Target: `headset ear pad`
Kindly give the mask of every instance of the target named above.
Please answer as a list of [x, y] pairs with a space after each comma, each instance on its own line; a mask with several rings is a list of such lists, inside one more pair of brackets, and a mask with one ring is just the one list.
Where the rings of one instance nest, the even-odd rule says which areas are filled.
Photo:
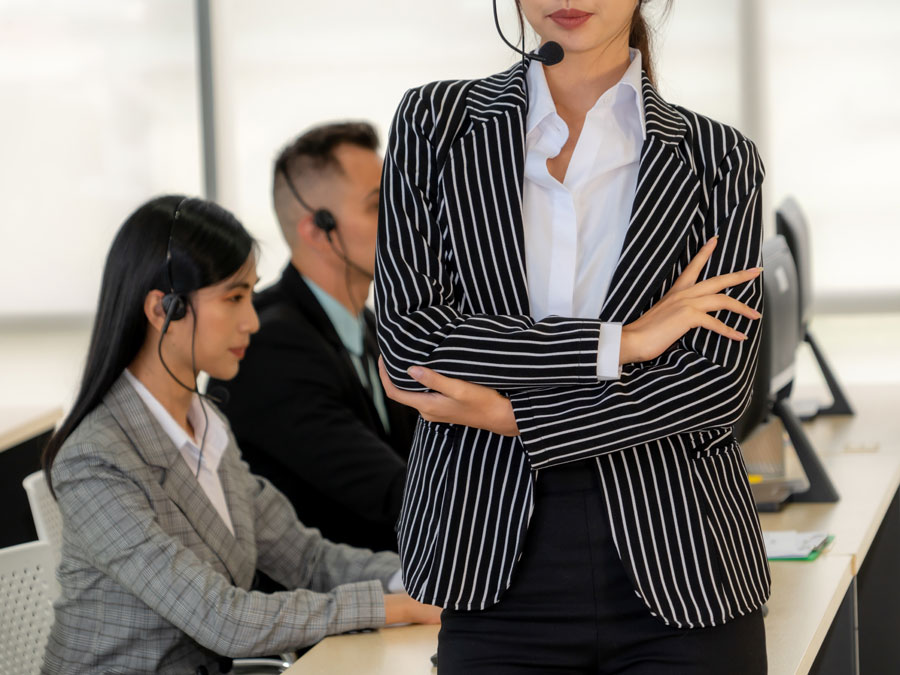
[[329, 235], [336, 227], [336, 221], [332, 213], [326, 209], [319, 209], [314, 212], [314, 224]]
[[186, 316], [186, 311], [187, 307], [183, 296], [175, 293], [168, 293], [163, 296], [162, 301], [162, 307], [166, 314], [168, 321], [176, 321], [182, 319]]

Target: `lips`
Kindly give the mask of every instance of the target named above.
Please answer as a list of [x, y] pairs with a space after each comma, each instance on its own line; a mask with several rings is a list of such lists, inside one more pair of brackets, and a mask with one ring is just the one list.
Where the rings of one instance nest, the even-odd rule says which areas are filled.
[[550, 14], [549, 18], [565, 29], [574, 29], [585, 23], [592, 15], [586, 12], [574, 9], [560, 9]]
[[238, 348], [231, 348], [228, 350], [240, 359], [243, 358], [246, 352], [246, 347], [242, 347]]

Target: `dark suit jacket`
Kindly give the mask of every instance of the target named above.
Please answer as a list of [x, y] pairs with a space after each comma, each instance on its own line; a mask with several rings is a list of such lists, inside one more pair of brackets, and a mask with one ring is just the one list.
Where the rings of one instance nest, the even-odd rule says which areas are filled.
[[[256, 296], [255, 302], [262, 328], [253, 336], [237, 377], [228, 382], [211, 381], [210, 393], [223, 386], [230, 394], [224, 408], [246, 459], [255, 473], [268, 477], [292, 502], [302, 523], [316, 527], [330, 540], [380, 550], [397, 550], [395, 526], [399, 514], [406, 466], [416, 412], [386, 399], [391, 432], [386, 434], [370, 396], [359, 381], [358, 375], [330, 320], [297, 270], [289, 264], [279, 281]], [[369, 327], [365, 345], [369, 357], [378, 360], [373, 314], [365, 310]]]
[[[528, 97], [525, 65], [518, 64], [502, 74], [476, 80], [434, 83], [408, 91], [397, 112], [385, 155], [375, 283], [379, 338], [389, 375], [404, 389], [422, 389], [405, 371], [413, 363], [508, 393], [521, 436], [506, 437], [463, 426], [421, 422], [411, 452], [399, 537], [406, 589], [417, 599], [461, 610], [485, 608], [501, 600], [521, 556], [534, 503], [533, 484], [538, 471], [574, 461], [590, 461], [598, 470], [617, 553], [649, 612], [677, 628], [717, 625], [761, 607], [769, 593], [769, 573], [758, 520], [733, 426], [748, 402], [760, 343], [759, 323], [724, 311], [717, 316], [750, 338], [740, 343], [703, 328], [692, 329], [655, 360], [623, 366], [619, 380], [597, 381], [598, 335], [603, 322], [632, 323], [659, 300], [710, 236], [720, 237], [701, 279], [760, 265], [763, 167], [753, 144], [732, 128], [665, 102], [645, 76], [642, 87], [646, 127], [630, 224], [605, 302], [598, 318], [531, 317], [525, 265], [522, 196]], [[762, 305], [762, 277], [724, 291], [758, 310]]]

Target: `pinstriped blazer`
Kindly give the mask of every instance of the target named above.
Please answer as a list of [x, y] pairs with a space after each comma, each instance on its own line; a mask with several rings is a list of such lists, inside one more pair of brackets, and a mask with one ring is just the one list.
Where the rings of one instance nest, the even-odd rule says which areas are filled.
[[[530, 316], [523, 246], [522, 191], [527, 103], [525, 65], [483, 79], [434, 83], [406, 92], [392, 124], [383, 177], [376, 280], [380, 348], [392, 380], [405, 390], [422, 390], [405, 372], [414, 363], [504, 392], [512, 403], [521, 436], [514, 439], [467, 427], [419, 421], [410, 460], [398, 535], [406, 589], [419, 600], [457, 609], [481, 609], [498, 602], [516, 570], [533, 506], [533, 483], [540, 470], [573, 461], [592, 461], [599, 473], [617, 550], [640, 598], [654, 616], [677, 627], [713, 626], [761, 607], [769, 594], [769, 571], [743, 461], [731, 429], [748, 402], [760, 341], [759, 323], [722, 311], [716, 316], [749, 336], [746, 342], [731, 341], [705, 329], [693, 329], [656, 360], [624, 366], [619, 380], [597, 382], [596, 360], [601, 322], [632, 322], [659, 300], [699, 249], [714, 234], [720, 240], [701, 278], [759, 265], [762, 234], [760, 192], [764, 171], [754, 145], [734, 129], [665, 102], [645, 76], [642, 87], [647, 129], [629, 228], [601, 314], [596, 320], [552, 316], [537, 322]], [[751, 307], [762, 309], [760, 278], [726, 291]]]
[[[211, 674], [220, 672], [218, 657], [256, 656], [287, 651], [315, 642], [328, 634], [384, 624], [383, 586], [400, 565], [396, 555], [357, 549], [324, 541], [317, 530], [302, 527], [285, 497], [267, 481], [250, 473], [231, 437], [218, 469], [235, 532], [230, 533], [173, 443], [124, 377], [120, 377], [100, 404], [68, 438], [52, 466], [52, 477], [63, 518], [62, 558], [57, 574], [62, 589], [42, 669], [44, 673], [191, 673], [202, 664]], [[248, 591], [257, 567], [294, 591], [269, 594]]]

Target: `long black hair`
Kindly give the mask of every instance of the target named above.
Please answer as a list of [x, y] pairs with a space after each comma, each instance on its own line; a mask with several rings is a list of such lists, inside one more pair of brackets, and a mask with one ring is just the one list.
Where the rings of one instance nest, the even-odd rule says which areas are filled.
[[[117, 379], [137, 355], [145, 340], [148, 322], [144, 312], [144, 299], [151, 290], [172, 291], [189, 297], [192, 292], [230, 277], [244, 265], [256, 245], [254, 239], [231, 213], [212, 202], [176, 195], [156, 197], [142, 205], [125, 220], [115, 237], [106, 260], [87, 358], [78, 394], [67, 417], [49, 440], [42, 457], [44, 471], [52, 491], [51, 469], [55, 458], [67, 438], [90, 412], [98, 405]], [[167, 264], [167, 251], [171, 256]]]

